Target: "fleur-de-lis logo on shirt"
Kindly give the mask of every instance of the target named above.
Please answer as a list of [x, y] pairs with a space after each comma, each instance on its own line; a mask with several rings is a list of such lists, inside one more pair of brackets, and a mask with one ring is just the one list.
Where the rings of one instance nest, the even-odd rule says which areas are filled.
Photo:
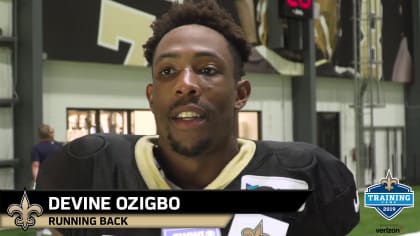
[[262, 219], [254, 229], [250, 228], [244, 228], [241, 233], [241, 236], [269, 236], [269, 234], [263, 232], [263, 222]]
[[15, 224], [16, 226], [20, 226], [22, 229], [26, 231], [29, 227], [34, 226], [36, 222], [34, 214], [38, 217], [41, 216], [43, 212], [43, 208], [38, 204], [30, 204], [29, 200], [27, 196], [26, 191], [24, 191], [20, 204], [11, 204], [7, 209], [8, 216], [15, 217]]

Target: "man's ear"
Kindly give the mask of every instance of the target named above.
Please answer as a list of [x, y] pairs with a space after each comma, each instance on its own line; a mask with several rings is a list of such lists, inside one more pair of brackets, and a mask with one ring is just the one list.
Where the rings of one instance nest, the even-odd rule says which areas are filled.
[[149, 106], [153, 112], [153, 94], [152, 96], [153, 85], [149, 83], [148, 85], [147, 83], [146, 90], [146, 94], [149, 104]]
[[236, 85], [237, 93], [237, 95], [235, 103], [235, 109], [238, 110], [242, 109], [245, 106], [250, 95], [251, 90], [251, 86], [249, 81], [247, 80], [239, 80]]

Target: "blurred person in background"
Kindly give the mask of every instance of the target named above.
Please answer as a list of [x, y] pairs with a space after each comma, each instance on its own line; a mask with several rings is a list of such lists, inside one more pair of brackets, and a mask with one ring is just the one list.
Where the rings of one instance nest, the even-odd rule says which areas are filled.
[[39, 142], [33, 146], [31, 153], [32, 167], [32, 176], [33, 186], [35, 187], [38, 174], [40, 166], [46, 159], [57, 152], [62, 146], [62, 144], [56, 141], [54, 137], [54, 128], [45, 124], [39, 126], [38, 130]]

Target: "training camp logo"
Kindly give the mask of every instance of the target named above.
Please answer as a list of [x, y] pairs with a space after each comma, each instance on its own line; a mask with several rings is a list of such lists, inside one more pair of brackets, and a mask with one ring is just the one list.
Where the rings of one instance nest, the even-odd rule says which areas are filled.
[[43, 213], [43, 208], [38, 204], [30, 204], [30, 203], [25, 190], [22, 197], [21, 202], [20, 204], [11, 204], [7, 209], [7, 214], [12, 217], [15, 217], [15, 225], [19, 227], [19, 226], [25, 231], [30, 227], [35, 225], [36, 221], [35, 216], [40, 217]]
[[365, 207], [371, 208], [375, 208], [378, 213], [388, 220], [391, 220], [395, 217], [405, 208], [409, 208], [414, 207], [414, 193], [411, 187], [403, 184], [399, 184], [399, 180], [397, 178], [393, 178], [390, 170], [388, 170], [386, 177], [381, 179], [378, 184], [368, 187], [365, 193]]

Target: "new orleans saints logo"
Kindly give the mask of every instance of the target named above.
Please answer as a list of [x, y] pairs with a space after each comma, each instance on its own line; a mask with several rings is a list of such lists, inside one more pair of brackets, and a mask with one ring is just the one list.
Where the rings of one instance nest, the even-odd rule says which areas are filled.
[[7, 211], [8, 215], [12, 217], [15, 216], [15, 224], [16, 226], [20, 226], [22, 229], [26, 231], [30, 226], [34, 226], [36, 222], [34, 215], [38, 216], [38, 217], [42, 215], [43, 211], [42, 207], [38, 204], [30, 204], [30, 203], [27, 196], [26, 191], [24, 191], [20, 204], [11, 204], [7, 209]]
[[389, 169], [386, 177], [387, 178], [383, 178], [380, 180], [380, 184], [386, 184], [385, 189], [389, 191], [391, 191], [394, 187], [391, 185], [399, 184], [399, 182], [397, 178], [393, 178]]
[[241, 236], [271, 236], [268, 234], [263, 232], [263, 222], [262, 219], [254, 229], [250, 228], [244, 228], [241, 233]]

